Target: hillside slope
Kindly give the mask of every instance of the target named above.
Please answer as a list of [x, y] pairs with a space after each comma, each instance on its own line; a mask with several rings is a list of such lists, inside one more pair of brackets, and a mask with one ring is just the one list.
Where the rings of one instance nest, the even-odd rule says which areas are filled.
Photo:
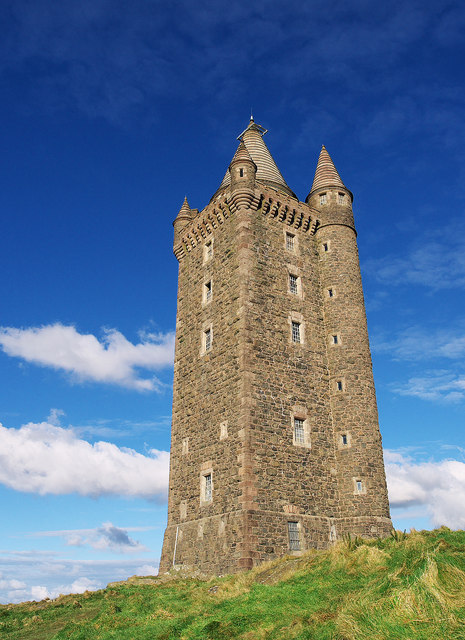
[[249, 573], [205, 580], [179, 575], [150, 579], [132, 578], [124, 583], [116, 583], [101, 591], [60, 597], [52, 601], [0, 606], [0, 638], [7, 640], [175, 640], [209, 640], [237, 638], [243, 640], [286, 639], [331, 640], [404, 640], [419, 639], [432, 640], [465, 639], [465, 532], [442, 528], [431, 532], [396, 533], [391, 539], [370, 541], [358, 539], [344, 540], [328, 551], [311, 551], [298, 558], [288, 557], [263, 565]]

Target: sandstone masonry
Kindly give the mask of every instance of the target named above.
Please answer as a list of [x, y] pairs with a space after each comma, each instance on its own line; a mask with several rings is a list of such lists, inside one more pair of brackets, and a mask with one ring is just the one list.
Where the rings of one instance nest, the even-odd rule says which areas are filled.
[[220, 187], [203, 211], [190, 208], [186, 199], [174, 223], [174, 252], [179, 261], [179, 274], [168, 522], [165, 534], [160, 570], [165, 571], [176, 565], [192, 566], [211, 573], [235, 572], [287, 553], [299, 553], [311, 547], [324, 548], [346, 533], [372, 537], [389, 535], [391, 526], [352, 206], [352, 194], [344, 185], [325, 147], [321, 151], [312, 188], [305, 202], [300, 202], [285, 182], [262, 138], [266, 131], [251, 119]]

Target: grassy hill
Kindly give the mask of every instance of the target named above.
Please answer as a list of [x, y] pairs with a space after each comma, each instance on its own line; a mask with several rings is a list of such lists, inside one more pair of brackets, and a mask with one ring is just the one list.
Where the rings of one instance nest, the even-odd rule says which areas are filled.
[[398, 640], [423, 639], [434, 640], [465, 639], [465, 532], [442, 528], [431, 532], [398, 533], [386, 540], [346, 539], [327, 551], [311, 551], [300, 557], [287, 557], [264, 565], [248, 573], [221, 578], [201, 579], [181, 575], [131, 579], [110, 585], [104, 590], [39, 602], [0, 606], [0, 639], [5, 640], [124, 640], [209, 640], [237, 638], [243, 640], [293, 639], [324, 640]]

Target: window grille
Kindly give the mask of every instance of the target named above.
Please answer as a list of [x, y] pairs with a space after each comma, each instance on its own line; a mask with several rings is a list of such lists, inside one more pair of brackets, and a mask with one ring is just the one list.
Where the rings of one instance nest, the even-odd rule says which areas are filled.
[[211, 501], [212, 499], [212, 474], [208, 474], [204, 476], [204, 500], [207, 501]]
[[296, 343], [300, 343], [301, 342], [301, 338], [300, 323], [293, 321], [292, 322], [292, 342]]
[[291, 551], [299, 551], [301, 548], [298, 522], [288, 522], [289, 547]]
[[205, 283], [205, 301], [208, 302], [211, 300], [212, 294], [212, 284], [210, 280], [209, 282]]
[[298, 279], [297, 275], [289, 274], [289, 289], [292, 294], [298, 294]]
[[344, 204], [345, 202], [345, 194], [341, 193], [338, 193], [338, 204]]
[[204, 334], [205, 338], [205, 351], [209, 351], [211, 348], [211, 342], [212, 344], [211, 335], [211, 329], [207, 329]]
[[304, 422], [303, 420], [298, 418], [294, 418], [294, 439], [295, 443], [300, 444], [305, 444], [305, 439]]
[[327, 198], [326, 193], [320, 195], [320, 205], [326, 204], [327, 200]]
[[295, 237], [293, 234], [287, 233], [286, 234], [286, 249], [290, 251], [294, 251], [295, 243]]

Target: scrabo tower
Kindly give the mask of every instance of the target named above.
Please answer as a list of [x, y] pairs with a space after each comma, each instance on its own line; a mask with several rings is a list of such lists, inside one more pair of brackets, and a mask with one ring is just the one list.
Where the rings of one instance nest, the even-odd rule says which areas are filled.
[[179, 273], [168, 521], [161, 560], [161, 572], [175, 565], [196, 567], [210, 573], [234, 572], [290, 552], [297, 553], [312, 547], [323, 548], [346, 533], [371, 537], [388, 535], [391, 527], [352, 205], [353, 195], [344, 185], [326, 149], [322, 147], [311, 189], [306, 201], [301, 203], [285, 182], [262, 137], [267, 131], [251, 119], [218, 190], [203, 211], [190, 208], [186, 199], [174, 223], [174, 252], [179, 262]]

